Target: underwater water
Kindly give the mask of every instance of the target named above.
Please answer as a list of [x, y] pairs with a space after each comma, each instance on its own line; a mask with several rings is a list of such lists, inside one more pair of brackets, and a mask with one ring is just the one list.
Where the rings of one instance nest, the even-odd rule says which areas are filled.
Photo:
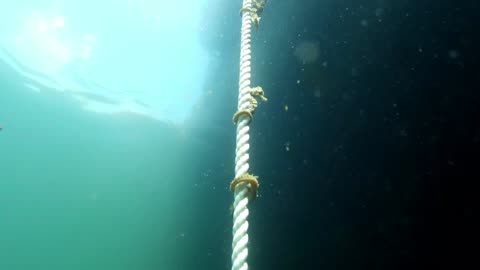
[[[174, 133], [151, 122], [132, 117], [101, 117], [93, 113], [87, 113], [75, 107], [73, 102], [62, 95], [33, 93], [19, 84], [19, 78], [6, 77], [2, 71], [0, 101], [3, 130], [0, 144], [1, 184], [1, 264], [3, 269], [148, 269], [157, 264], [168, 265], [168, 257], [174, 257], [182, 232], [174, 218], [181, 207], [174, 192], [183, 185], [188, 172], [179, 173], [180, 145]], [[162, 258], [156, 253], [161, 253], [167, 257]]]
[[[93, 1], [55, 3], [50, 1], [38, 2], [20, 1], [2, 7], [0, 35], [0, 269], [185, 269], [199, 261], [190, 259], [204, 233], [195, 230], [205, 222], [196, 220], [205, 215], [195, 213], [212, 202], [206, 201], [196, 205], [198, 191], [204, 189], [215, 192], [216, 178], [211, 176], [208, 168], [199, 168], [204, 155], [213, 148], [207, 136], [192, 135], [192, 131], [203, 134], [211, 132], [224, 136], [225, 130], [216, 125], [197, 127], [187, 123], [193, 111], [202, 112], [205, 73], [212, 62], [198, 42], [198, 13], [202, 11], [199, 0], [192, 2], [189, 18], [172, 24], [171, 19], [179, 13], [160, 14], [159, 5], [167, 9], [168, 2], [119, 3], [113, 7]], [[210, 211], [229, 223], [230, 194], [224, 193], [229, 200]], [[110, 20], [103, 20], [108, 13]]]
[[[230, 269], [232, 248], [232, 194], [229, 190], [235, 167], [235, 128], [231, 120], [237, 106], [240, 39], [240, 1], [209, 0], [201, 1], [123, 1], [112, 3], [93, 1], [23, 1], [2, 4], [0, 11], [0, 270], [106, 270], [153, 270]], [[269, 101], [259, 105], [250, 127], [250, 173], [260, 176], [259, 196], [249, 206], [249, 264], [252, 269], [436, 269], [451, 264], [453, 269], [468, 269], [460, 264], [477, 261], [473, 246], [475, 181], [480, 178], [477, 168], [480, 149], [478, 51], [479, 38], [475, 21], [480, 9], [478, 1], [433, 1], [270, 0], [265, 8], [259, 28], [252, 33], [252, 86], [262, 86]]]
[[[190, 155], [195, 153], [195, 143], [190, 143], [172, 126], [134, 115], [103, 115], [82, 110], [70, 97], [41, 88], [41, 93], [33, 92], [21, 84], [22, 78], [8, 71], [8, 67], [1, 65], [0, 96], [0, 113], [2, 120], [0, 164], [1, 172], [0, 191], [1, 269], [159, 269], [178, 269], [188, 255], [198, 244], [196, 238], [201, 231], [196, 230], [202, 223], [195, 220], [199, 216], [194, 212], [211, 203], [207, 200], [195, 206], [197, 192], [207, 189], [214, 192], [216, 184], [207, 171], [200, 174], [195, 167], [198, 163]], [[218, 205], [219, 211], [209, 211], [228, 222], [228, 201], [224, 206]]]

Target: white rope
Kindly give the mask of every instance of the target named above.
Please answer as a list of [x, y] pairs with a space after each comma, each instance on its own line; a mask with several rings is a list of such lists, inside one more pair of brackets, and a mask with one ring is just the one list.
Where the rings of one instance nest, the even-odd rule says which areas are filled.
[[[248, 253], [248, 228], [249, 224], [247, 220], [249, 214], [248, 205], [249, 199], [247, 183], [239, 183], [235, 189], [234, 198], [233, 228], [232, 257], [232, 270], [248, 270], [248, 265], [247, 261]], [[242, 12], [240, 60], [239, 93], [238, 100], [238, 111], [247, 110], [250, 106], [250, 101], [252, 97], [250, 93], [251, 63], [251, 38], [252, 18], [250, 12]], [[236, 140], [235, 177], [237, 178], [247, 173], [249, 168], [249, 156], [248, 152], [250, 147], [249, 142], [249, 120], [248, 116], [242, 115], [237, 123]], [[252, 9], [252, 0], [243, 0], [243, 9]]]

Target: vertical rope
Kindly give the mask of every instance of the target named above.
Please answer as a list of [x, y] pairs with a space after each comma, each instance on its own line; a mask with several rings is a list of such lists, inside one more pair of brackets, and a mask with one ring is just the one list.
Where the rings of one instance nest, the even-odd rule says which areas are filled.
[[[234, 198], [233, 228], [232, 257], [232, 270], [248, 270], [248, 265], [247, 261], [248, 253], [248, 228], [249, 224], [247, 220], [249, 214], [248, 205], [249, 199], [248, 192], [249, 194], [248, 183], [242, 182], [235, 187]], [[238, 111], [248, 110], [252, 96], [250, 95], [251, 61], [251, 36], [252, 20], [250, 12], [243, 12], [242, 17], [241, 36], [240, 59], [239, 89], [238, 104]], [[247, 116], [243, 115], [237, 121], [236, 140], [235, 177], [237, 178], [247, 173], [249, 168], [249, 127], [250, 120]], [[252, 9], [252, 0], [243, 0], [243, 8]]]

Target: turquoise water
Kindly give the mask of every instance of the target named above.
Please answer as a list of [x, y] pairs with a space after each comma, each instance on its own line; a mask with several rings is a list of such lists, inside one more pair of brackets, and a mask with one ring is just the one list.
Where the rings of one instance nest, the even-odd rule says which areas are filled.
[[151, 269], [155, 265], [163, 265], [162, 269], [173, 269], [167, 266], [180, 256], [184, 247], [182, 227], [186, 225], [182, 219], [182, 210], [189, 205], [184, 203], [191, 184], [187, 179], [193, 179], [186, 168], [181, 168], [183, 151], [180, 137], [171, 128], [141, 117], [123, 115], [108, 117], [83, 111], [70, 99], [58, 94], [38, 94], [21, 87], [16, 81], [2, 75], [0, 82], [0, 118], [3, 129], [0, 135], [0, 269]]
[[[188, 121], [192, 113], [208, 109], [201, 101], [207, 91], [203, 84], [208, 62], [204, 49], [194, 43], [198, 30], [195, 26], [197, 14], [183, 24], [171, 24], [172, 13], [159, 17], [161, 13], [157, 1], [144, 1], [133, 8], [130, 1], [114, 6], [73, 2], [61, 5], [47, 1], [34, 4], [20, 2], [0, 11], [0, 127], [0, 265], [0, 269], [16, 270], [35, 269], [42, 270], [87, 269], [91, 270], [120, 269], [191, 269], [203, 260], [228, 261], [228, 255], [222, 254], [222, 260], [212, 259], [212, 244], [218, 250], [229, 246], [229, 205], [198, 198], [202, 191], [217, 192], [210, 168], [198, 168], [207, 158], [197, 156], [213, 149], [205, 138], [193, 137]], [[199, 210], [208, 205], [210, 213], [226, 223], [214, 226]], [[220, 241], [205, 243], [213, 229], [217, 232], [220, 225]], [[226, 183], [221, 193], [231, 202]], [[215, 127], [200, 129], [203, 133]], [[234, 136], [233, 125], [231, 129], [230, 138]], [[194, 259], [199, 252], [203, 258]]]

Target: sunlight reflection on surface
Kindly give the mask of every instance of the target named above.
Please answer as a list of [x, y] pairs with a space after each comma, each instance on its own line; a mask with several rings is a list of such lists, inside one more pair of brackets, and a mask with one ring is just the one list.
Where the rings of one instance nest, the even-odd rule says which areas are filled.
[[[26, 1], [12, 2], [0, 11], [0, 59], [8, 63], [21, 74], [58, 91], [66, 92], [79, 101], [83, 108], [100, 113], [121, 113], [130, 112], [173, 123], [180, 124], [190, 115], [193, 107], [198, 102], [209, 59], [207, 53], [198, 43], [200, 13], [203, 1], [191, 0], [190, 3], [183, 1], [181, 5], [188, 5], [189, 9], [181, 9], [172, 1], [152, 1], [119, 1], [115, 7], [95, 1], [74, 2], [62, 5], [30, 4]], [[29, 88], [41, 93], [41, 88], [26, 82]]]

